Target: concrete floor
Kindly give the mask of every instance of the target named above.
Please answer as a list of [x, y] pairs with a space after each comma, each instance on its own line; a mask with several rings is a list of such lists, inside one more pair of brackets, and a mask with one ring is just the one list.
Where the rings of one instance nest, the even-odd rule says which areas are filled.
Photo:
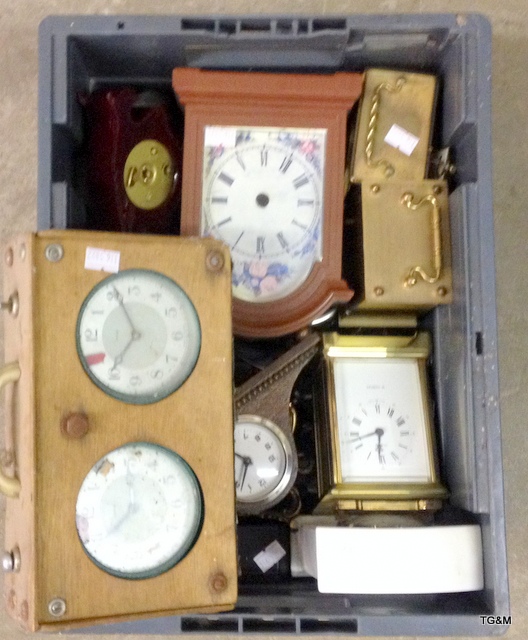
[[[528, 202], [528, 181], [525, 176], [528, 145], [526, 109], [528, 94], [526, 64], [528, 60], [528, 5], [525, 0], [482, 0], [478, 2], [467, 0], [381, 0], [377, 2], [370, 0], [291, 0], [287, 2], [272, 0], [250, 6], [242, 0], [179, 0], [160, 0], [153, 6], [127, 0], [88, 0], [81, 4], [74, 0], [0, 0], [0, 40], [2, 47], [2, 62], [0, 66], [0, 138], [1, 142], [0, 183], [1, 187], [0, 236], [4, 238], [17, 231], [30, 231], [36, 228], [37, 129], [37, 27], [42, 18], [52, 13], [172, 13], [185, 14], [246, 13], [250, 10], [271, 13], [341, 14], [407, 12], [480, 12], [488, 16], [493, 26], [493, 92], [494, 190], [501, 403], [511, 601], [513, 621], [508, 638], [525, 638], [528, 631], [528, 554], [527, 549], [528, 501], [525, 494], [528, 484], [526, 410], [526, 389], [528, 385], [528, 322], [527, 318], [528, 280], [524, 271], [527, 256], [528, 220], [523, 203]], [[17, 640], [24, 637], [0, 607], [0, 639]], [[0, 498], [2, 513], [6, 502]]]

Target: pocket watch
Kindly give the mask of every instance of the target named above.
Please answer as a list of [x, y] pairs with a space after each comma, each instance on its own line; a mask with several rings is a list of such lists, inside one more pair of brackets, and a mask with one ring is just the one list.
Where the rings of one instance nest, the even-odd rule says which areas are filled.
[[261, 513], [276, 505], [285, 498], [293, 487], [297, 474], [298, 462], [293, 433], [295, 426], [295, 411], [290, 401], [293, 387], [301, 371], [315, 355], [319, 348], [320, 336], [314, 333], [307, 336], [268, 366], [241, 385], [235, 391], [235, 409], [236, 413], [234, 433], [235, 455], [235, 478], [237, 510], [240, 515]]
[[176, 282], [159, 272], [143, 269], [129, 269], [107, 277], [92, 289], [81, 306], [78, 317], [76, 334], [78, 354], [83, 368], [95, 384], [106, 393], [125, 402], [140, 404], [156, 402], [171, 394], [183, 384], [194, 368], [200, 351], [201, 339], [200, 322], [195, 308], [188, 296]]
[[93, 466], [84, 479], [78, 494], [76, 506], [76, 525], [80, 540], [86, 552], [95, 564], [108, 573], [121, 578], [136, 579], [155, 577], [175, 566], [193, 547], [202, 526], [204, 510], [202, 493], [198, 480], [191, 467], [174, 451], [150, 442], [135, 442], [123, 445], [107, 454]]
[[352, 73], [338, 73], [331, 75], [208, 71], [188, 68], [178, 68], [173, 70], [173, 87], [185, 110], [185, 142], [181, 232], [185, 235], [207, 235], [221, 240], [229, 246], [233, 260], [233, 328], [236, 335], [248, 337], [275, 337], [303, 329], [333, 305], [351, 300], [353, 292], [342, 278], [343, 180], [345, 156], [347, 115], [361, 93], [362, 75]]
[[315, 389], [317, 397], [316, 445], [320, 502], [313, 513], [326, 513], [338, 510], [421, 510], [438, 508], [448, 494], [439, 480], [425, 364], [430, 351], [430, 339], [428, 333], [420, 332], [415, 336], [355, 336], [332, 333], [323, 335], [324, 363]]

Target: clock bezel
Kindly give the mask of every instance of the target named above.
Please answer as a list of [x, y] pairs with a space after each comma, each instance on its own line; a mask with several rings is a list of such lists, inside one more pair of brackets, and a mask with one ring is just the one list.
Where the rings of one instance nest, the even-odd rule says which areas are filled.
[[157, 449], [170, 456], [185, 471], [197, 497], [198, 507], [197, 514], [193, 521], [193, 525], [185, 542], [180, 548], [167, 559], [145, 570], [133, 572], [120, 570], [109, 567], [90, 552], [81, 538], [78, 526], [79, 541], [84, 551], [93, 563], [102, 570], [114, 577], [130, 580], [140, 580], [159, 576], [173, 568], [188, 555], [195, 545], [200, 535], [204, 520], [204, 498], [201, 486], [197, 476], [191, 466], [180, 454], [169, 448], [150, 441], [137, 441], [125, 443], [108, 452], [90, 468], [86, 474], [77, 494], [77, 501], [89, 476], [106, 457], [119, 451], [131, 447]]
[[321, 260], [315, 263], [309, 275], [297, 289], [286, 297], [268, 302], [256, 303], [233, 299], [233, 330], [236, 335], [248, 337], [274, 337], [287, 334], [306, 327], [334, 304], [348, 302], [354, 294], [342, 277], [343, 209], [344, 205], [343, 178], [345, 168], [347, 116], [362, 91], [362, 74], [338, 73], [331, 75], [299, 74], [281, 74], [211, 71], [178, 67], [173, 72], [173, 88], [185, 109], [185, 127], [181, 235], [199, 235], [201, 222], [203, 171], [203, 156], [206, 126], [224, 126], [317, 129], [326, 129], [325, 174], [323, 181], [323, 198]]
[[273, 433], [280, 442], [283, 448], [285, 456], [285, 466], [284, 473], [279, 483], [264, 497], [254, 501], [236, 499], [236, 506], [238, 515], [251, 515], [258, 514], [274, 506], [284, 499], [293, 486], [297, 475], [298, 461], [294, 439], [292, 433], [282, 428], [274, 422], [262, 416], [254, 414], [241, 414], [236, 417], [235, 421], [234, 430], [240, 422], [247, 422], [255, 424]]
[[[78, 358], [85, 372], [93, 383], [102, 391], [111, 397], [128, 404], [139, 405], [153, 404], [166, 398], [183, 386], [195, 368], [200, 356], [202, 341], [202, 332], [200, 320], [195, 305], [185, 290], [171, 278], [164, 274], [152, 269], [140, 268], [123, 269], [116, 273], [109, 275], [94, 285], [79, 308], [75, 332], [75, 339]], [[79, 334], [85, 311], [89, 308], [89, 305], [95, 294], [112, 280], [118, 280], [132, 274], [146, 274], [150, 277], [154, 276], [159, 280], [167, 282], [171, 287], [180, 291], [183, 299], [189, 306], [189, 311], [194, 318], [198, 344], [185, 376], [179, 383], [168, 386], [165, 391], [157, 393], [139, 394], [131, 394], [117, 391], [102, 381], [91, 369], [87, 363], [85, 355], [82, 351]]]
[[[411, 336], [361, 336], [332, 333], [323, 334], [323, 360], [320, 373], [322, 391], [316, 409], [316, 445], [319, 495], [321, 500], [315, 511], [317, 513], [326, 513], [336, 510], [417, 510], [436, 509], [447, 496], [447, 491], [440, 481], [438, 470], [438, 458], [435, 444], [434, 427], [427, 378], [426, 363], [430, 353], [430, 336], [424, 331]], [[372, 359], [406, 358], [415, 360], [417, 364], [420, 389], [420, 400], [424, 421], [421, 427], [424, 431], [430, 480], [426, 482], [382, 481], [375, 477], [372, 481], [346, 482], [342, 481], [339, 441], [339, 433], [333, 364], [338, 358], [357, 359], [359, 365]]]

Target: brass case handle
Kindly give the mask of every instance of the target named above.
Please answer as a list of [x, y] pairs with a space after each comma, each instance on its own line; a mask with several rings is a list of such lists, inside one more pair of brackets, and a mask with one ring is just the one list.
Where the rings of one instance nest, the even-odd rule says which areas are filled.
[[[0, 492], [6, 496], [11, 498], [15, 498], [19, 496], [21, 486], [20, 479], [6, 475], [0, 465]], [[20, 378], [21, 372], [18, 362], [12, 362], [6, 364], [0, 368], [0, 391], [9, 384], [17, 382]]]
[[379, 116], [381, 96], [382, 91], [386, 91], [389, 93], [398, 93], [406, 83], [405, 76], [401, 76], [397, 79], [395, 84], [391, 84], [387, 82], [380, 83], [376, 88], [373, 93], [371, 101], [370, 115], [369, 119], [366, 139], [365, 154], [367, 165], [374, 168], [379, 167], [385, 167], [385, 177], [389, 177], [393, 175], [395, 171], [394, 167], [390, 162], [385, 159], [381, 158], [377, 160], [373, 160], [373, 153], [375, 137], [377, 132], [377, 127]]
[[438, 199], [435, 195], [431, 194], [424, 197], [416, 203], [414, 201], [414, 195], [408, 192], [403, 194], [400, 202], [410, 210], [415, 211], [422, 207], [428, 205], [432, 207], [432, 219], [433, 255], [433, 266], [434, 272], [431, 276], [422, 266], [416, 266], [411, 269], [405, 279], [405, 285], [409, 287], [416, 285], [419, 277], [428, 283], [433, 284], [437, 282], [441, 275], [443, 266], [442, 261], [441, 222], [441, 210]]

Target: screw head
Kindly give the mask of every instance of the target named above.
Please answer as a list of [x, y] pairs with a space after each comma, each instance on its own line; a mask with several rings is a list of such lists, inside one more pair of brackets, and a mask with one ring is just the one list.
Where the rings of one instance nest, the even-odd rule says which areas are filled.
[[437, 295], [440, 297], [444, 297], [447, 295], [448, 291], [446, 287], [445, 286], [441, 286], [437, 288]]
[[49, 602], [48, 606], [48, 610], [50, 614], [54, 617], [62, 617], [66, 612], [66, 603], [63, 599], [59, 598], [55, 598]]
[[22, 261], [24, 261], [27, 253], [25, 244], [22, 244], [20, 247], [19, 251], [19, 255]]
[[433, 193], [436, 195], [441, 194], [443, 190], [442, 186], [438, 185], [435, 185], [433, 188]]
[[210, 583], [212, 590], [218, 593], [225, 591], [228, 585], [227, 577], [223, 573], [219, 572], [219, 573], [213, 575], [210, 580]]
[[378, 286], [374, 288], [374, 294], [378, 297], [384, 295], [384, 288], [380, 286]]
[[53, 262], [58, 262], [63, 258], [64, 254], [64, 250], [62, 245], [54, 243], [47, 246], [45, 250], [45, 256], [48, 261]]
[[210, 271], [216, 273], [220, 272], [223, 268], [225, 263], [224, 256], [220, 251], [216, 250], [212, 250], [207, 253], [206, 259], [206, 268]]
[[370, 189], [373, 194], [378, 194], [381, 188], [379, 184], [373, 184]]
[[5, 573], [9, 573], [14, 571], [14, 559], [12, 553], [8, 551], [5, 551], [2, 555], [2, 569]]
[[13, 249], [10, 247], [6, 249], [5, 256], [5, 262], [8, 266], [12, 266], [14, 258]]
[[5, 573], [15, 573], [20, 571], [21, 561], [20, 550], [17, 545], [12, 551], [5, 551], [2, 555], [2, 568]]

